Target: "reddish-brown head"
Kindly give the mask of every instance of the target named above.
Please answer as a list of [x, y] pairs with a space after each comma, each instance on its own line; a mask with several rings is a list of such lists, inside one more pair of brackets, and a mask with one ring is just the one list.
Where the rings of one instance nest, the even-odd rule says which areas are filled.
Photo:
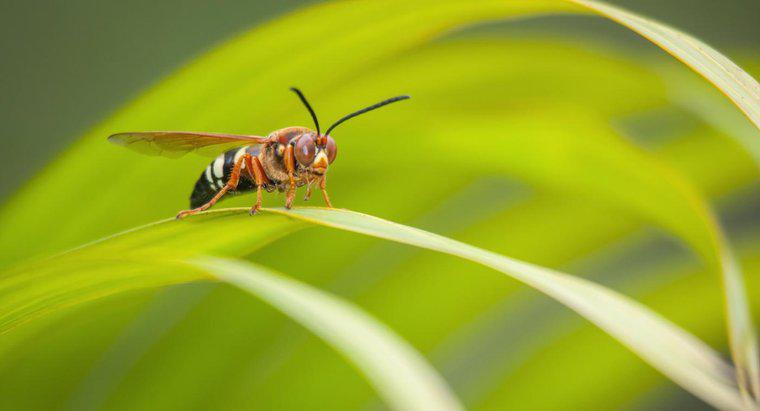
[[294, 152], [297, 162], [304, 167], [309, 168], [318, 174], [323, 174], [327, 171], [328, 165], [334, 161], [337, 155], [337, 145], [332, 137], [325, 135], [318, 135], [307, 133], [298, 138], [294, 148]]

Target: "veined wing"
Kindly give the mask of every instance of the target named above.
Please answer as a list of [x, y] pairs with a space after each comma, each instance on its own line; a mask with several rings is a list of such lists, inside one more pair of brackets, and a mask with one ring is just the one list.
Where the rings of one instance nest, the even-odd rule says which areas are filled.
[[[127, 147], [138, 152], [149, 155], [159, 155], [174, 158], [180, 157], [189, 152], [195, 151], [203, 155], [217, 156], [227, 148], [249, 144], [260, 144], [268, 141], [266, 137], [255, 136], [212, 133], [205, 133], [170, 131], [156, 131], [152, 132], [130, 132], [111, 135], [108, 140], [115, 144]], [[213, 150], [205, 149], [213, 145]]]

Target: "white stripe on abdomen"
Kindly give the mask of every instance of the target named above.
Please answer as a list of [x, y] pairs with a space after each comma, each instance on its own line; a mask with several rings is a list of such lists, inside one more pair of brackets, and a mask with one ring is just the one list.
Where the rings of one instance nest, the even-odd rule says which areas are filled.
[[216, 178], [221, 179], [224, 177], [224, 172], [223, 168], [224, 164], [224, 154], [222, 154], [215, 159], [213, 163], [213, 173]]

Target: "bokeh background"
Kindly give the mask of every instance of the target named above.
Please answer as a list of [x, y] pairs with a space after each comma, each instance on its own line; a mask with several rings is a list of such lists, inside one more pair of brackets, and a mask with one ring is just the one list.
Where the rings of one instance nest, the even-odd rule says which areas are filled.
[[[0, 102], [0, 119], [7, 133], [0, 159], [14, 177], [0, 180], [0, 198], [6, 197], [84, 131], [147, 88], [214, 46], [256, 25], [298, 8], [319, 2], [294, 0], [272, 1], [164, 1], [106, 2], [76, 0], [67, 2], [49, 1], [6, 1], [2, 6], [0, 48], [4, 61], [0, 68], [0, 83], [5, 97]], [[735, 58], [760, 48], [760, 3], [752, 0], [733, 0], [725, 2], [674, 0], [616, 0], [610, 2], [670, 24], [694, 35]], [[594, 17], [558, 16], [499, 25], [499, 30], [504, 37], [543, 33], [576, 40], [582, 44], [583, 40], [604, 38], [607, 43], [635, 49], [637, 53], [657, 54], [661, 52], [629, 31], [612, 22]]]
[[[502, 155], [489, 149], [490, 131], [501, 126], [492, 116], [505, 111], [511, 132], [533, 133], [543, 117], [548, 133], [579, 133], [584, 121], [571, 119], [575, 109], [604, 118], [623, 140], [687, 176], [712, 203], [744, 264], [754, 311], [758, 312], [760, 253], [760, 188], [757, 170], [758, 152], [744, 142], [760, 136], [736, 110], [726, 109], [722, 98], [662, 51], [618, 24], [593, 16], [552, 16], [519, 21], [486, 23], [453, 32], [351, 82], [353, 87], [380, 83], [388, 92], [343, 90], [339, 100], [323, 90], [311, 100], [326, 121], [380, 97], [402, 93], [437, 60], [473, 78], [442, 77], [441, 87], [420, 88], [418, 108], [394, 107], [372, 120], [345, 127], [341, 136], [348, 140], [330, 176], [335, 204], [373, 213], [542, 265], [585, 276], [645, 302], [722, 351], [727, 352], [718, 276], [708, 271], [681, 240], [618, 209], [558, 190], [546, 190], [521, 174], [484, 166], [450, 171], [430, 157], [420, 163], [424, 170], [411, 167], [416, 155], [398, 152], [407, 137], [390, 139], [388, 148], [361, 139], [402, 133], [398, 125], [384, 127], [383, 122], [399, 115], [414, 130], [437, 129], [427, 119], [463, 108], [468, 122], [483, 120], [481, 132], [456, 137], [483, 147], [484, 156]], [[311, 230], [308, 238], [284, 239], [248, 257], [354, 301], [398, 331], [433, 362], [469, 408], [477, 409], [707, 409], [707, 405], [667, 380], [613, 340], [559, 304], [515, 282], [451, 258], [325, 230]], [[68, 314], [30, 340], [0, 370], [0, 394], [17, 409], [308, 409], [373, 409], [383, 407], [371, 389], [338, 354], [273, 310], [226, 285], [195, 284], [110, 298]], [[189, 62], [251, 28], [317, 2], [291, 1], [161, 1], [106, 2], [70, 1], [4, 2], [0, 9], [0, 120], [2, 126], [0, 201], [10, 204], [15, 193], [84, 133]], [[638, 1], [610, 1], [693, 34], [729, 56], [757, 78], [760, 68], [760, 1]], [[166, 172], [138, 183], [147, 186], [178, 185], [155, 203], [156, 211], [114, 212], [124, 228], [156, 219], [185, 206], [186, 196], [208, 159], [186, 157], [181, 165], [163, 161]], [[498, 50], [506, 55], [487, 62], [509, 74], [493, 84], [494, 95], [477, 78], [494, 74], [445, 59], [448, 54], [465, 58]], [[317, 262], [292, 257], [294, 247], [308, 245], [316, 235], [326, 242]], [[76, 233], [49, 243], [63, 249], [107, 233], [69, 230]], [[278, 125], [257, 126], [241, 120], [228, 131], [264, 133]], [[372, 169], [388, 158], [408, 165], [389, 175]], [[310, 125], [304, 111], [280, 115], [284, 119]], [[60, 211], [61, 229], [66, 229], [66, 210], [57, 210], [57, 198], [50, 198], [50, 209]], [[268, 96], [261, 97], [237, 113], [255, 112]], [[561, 112], [555, 116], [538, 109], [558, 103]], [[453, 122], [452, 134], [472, 126]], [[248, 197], [233, 200], [228, 204], [248, 205]], [[281, 50], [281, 60], [287, 61], [289, 50]], [[505, 161], [519, 161], [519, 156], [504, 156]], [[397, 87], [383, 78], [398, 78]], [[283, 197], [266, 200], [277, 206]], [[524, 70], [506, 69], [518, 63]]]

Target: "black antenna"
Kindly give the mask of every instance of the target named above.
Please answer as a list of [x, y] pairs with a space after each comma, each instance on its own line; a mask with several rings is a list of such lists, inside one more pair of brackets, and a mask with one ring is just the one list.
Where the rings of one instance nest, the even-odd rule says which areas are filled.
[[403, 95], [390, 98], [360, 110], [345, 116], [337, 121], [332, 125], [329, 128], [324, 135], [328, 135], [332, 130], [342, 123], [352, 118], [365, 113], [376, 109], [381, 107], [392, 103], [411, 98], [407, 95]]
[[320, 128], [317, 117], [314, 111], [308, 102], [303, 94], [299, 89], [294, 87], [290, 87], [290, 90], [296, 93], [302, 102], [306, 107], [311, 115], [317, 131], [318, 135], [321, 135]]

